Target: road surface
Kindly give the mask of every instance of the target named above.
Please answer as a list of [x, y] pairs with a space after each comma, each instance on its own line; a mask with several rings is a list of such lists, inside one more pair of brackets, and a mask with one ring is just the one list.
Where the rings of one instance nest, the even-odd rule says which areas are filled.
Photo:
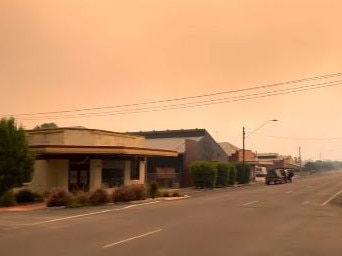
[[328, 174], [316, 175], [295, 179], [292, 184], [270, 185], [259, 184], [235, 188], [230, 188], [199, 192], [190, 190], [190, 198], [171, 201], [155, 200], [134, 204], [74, 209], [46, 209], [27, 212], [0, 212], [0, 256], [23, 255], [27, 256], [46, 255], [83, 255], [126, 255], [172, 256], [189, 255], [235, 255], [248, 256], [287, 255], [312, 256], [319, 255], [340, 256], [342, 252], [342, 193], [342, 172], [334, 172]]

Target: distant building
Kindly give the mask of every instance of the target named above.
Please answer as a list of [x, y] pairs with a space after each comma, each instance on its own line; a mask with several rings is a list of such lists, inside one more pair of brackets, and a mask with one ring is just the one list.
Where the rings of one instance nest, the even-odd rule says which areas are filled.
[[228, 155], [205, 129], [182, 129], [180, 130], [150, 131], [136, 132], [129, 132], [130, 135], [137, 135], [145, 137], [148, 148], [155, 148], [167, 150], [174, 150], [178, 152], [178, 158], [173, 158], [164, 156], [147, 159], [147, 182], [156, 181], [161, 185], [165, 187], [175, 187], [179, 186], [186, 187], [192, 185], [190, 167], [193, 162], [201, 160], [210, 161], [228, 161]]
[[[229, 157], [229, 161], [234, 162], [243, 162], [243, 149], [239, 149]], [[245, 150], [245, 162], [249, 162], [256, 161], [256, 155], [253, 151], [249, 150]]]
[[240, 148], [228, 142], [220, 142], [219, 144], [224, 151], [226, 152], [229, 157], [233, 155], [237, 150], [241, 149]]

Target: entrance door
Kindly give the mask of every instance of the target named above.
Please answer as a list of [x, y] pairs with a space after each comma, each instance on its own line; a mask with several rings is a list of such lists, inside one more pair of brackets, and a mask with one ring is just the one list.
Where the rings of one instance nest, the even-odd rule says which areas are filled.
[[88, 191], [89, 189], [89, 159], [87, 158], [81, 158], [77, 159], [70, 159], [69, 162], [69, 191], [74, 191], [81, 190]]

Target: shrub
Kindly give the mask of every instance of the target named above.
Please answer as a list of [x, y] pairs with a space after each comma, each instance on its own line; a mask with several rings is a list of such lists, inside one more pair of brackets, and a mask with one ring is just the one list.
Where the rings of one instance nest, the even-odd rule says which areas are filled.
[[234, 165], [230, 165], [229, 170], [228, 184], [231, 185], [235, 185], [236, 179], [236, 172], [237, 172], [235, 167]]
[[47, 205], [48, 207], [61, 206], [67, 206], [68, 202], [73, 199], [73, 195], [63, 188], [56, 188], [52, 190], [51, 190], [50, 194], [47, 199]]
[[192, 180], [196, 188], [214, 188], [216, 184], [217, 176], [217, 171], [216, 164], [212, 162], [199, 161], [201, 162], [196, 162], [191, 165], [191, 170]]
[[135, 193], [134, 193], [132, 188], [126, 185], [124, 185], [115, 189], [112, 196], [113, 200], [113, 202], [127, 202], [131, 201], [136, 200], [136, 198]]
[[169, 192], [165, 191], [162, 193], [163, 198], [164, 197], [170, 197], [170, 196]]
[[0, 206], [6, 206], [4, 207], [15, 206], [16, 204], [16, 202], [14, 193], [10, 190], [6, 192], [0, 197]]
[[177, 191], [174, 192], [170, 195], [173, 197], [179, 197], [182, 195]]
[[216, 186], [219, 187], [226, 187], [228, 185], [229, 177], [229, 164], [227, 163], [219, 163], [216, 165], [217, 171], [217, 175]]
[[78, 200], [77, 196], [73, 194], [72, 193], [71, 197], [66, 204], [66, 207], [71, 208], [75, 208], [83, 206], [83, 204], [81, 204]]
[[91, 205], [98, 205], [105, 204], [109, 202], [109, 197], [108, 193], [105, 189], [101, 188], [98, 189], [90, 193], [90, 195], [88, 201]]
[[81, 190], [77, 192], [74, 196], [74, 197], [76, 200], [78, 204], [83, 205], [83, 206], [88, 204], [88, 201], [89, 195], [85, 192]]
[[149, 185], [149, 193], [150, 197], [154, 199], [154, 198], [158, 196], [160, 192], [159, 193], [159, 188], [158, 183], [154, 182], [151, 182]]
[[43, 197], [39, 194], [31, 191], [32, 190], [27, 189], [23, 189], [19, 191], [15, 194], [16, 201], [19, 203], [28, 203], [32, 202], [43, 201]]
[[147, 197], [147, 189], [145, 185], [141, 184], [135, 184], [130, 186], [135, 196], [135, 199], [133, 200], [145, 200]]
[[250, 181], [251, 170], [251, 166], [247, 164], [244, 165], [243, 163], [239, 163], [236, 165], [237, 175], [236, 179], [239, 184], [248, 184]]

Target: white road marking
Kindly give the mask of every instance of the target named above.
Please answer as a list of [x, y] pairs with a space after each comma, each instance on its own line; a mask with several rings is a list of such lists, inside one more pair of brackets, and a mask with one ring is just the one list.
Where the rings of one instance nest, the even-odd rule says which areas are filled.
[[50, 220], [39, 222], [34, 223], [30, 224], [25, 224], [28, 225], [36, 225], [48, 223], [60, 221], [64, 220], [77, 218], [93, 215], [109, 212], [112, 210], [104, 210], [102, 211], [93, 212], [89, 213], [76, 215], [60, 218]]
[[126, 239], [116, 242], [109, 244], [103, 246], [103, 248], [107, 248], [110, 247], [123, 243], [139, 238], [154, 234], [155, 233], [162, 231], [164, 229], [159, 229], [146, 233], [136, 236]]
[[126, 209], [133, 208], [133, 207], [145, 205], [152, 204], [160, 203], [160, 201], [152, 201], [154, 202], [149, 202], [138, 204], [130, 205], [122, 208], [122, 209]]
[[243, 204], [243, 206], [246, 206], [254, 204], [260, 202], [258, 201], [254, 201], [247, 203]]
[[285, 194], [289, 194], [293, 192], [294, 191], [289, 191], [285, 192]]
[[38, 222], [34, 223], [18, 224], [16, 225], [23, 226], [27, 226], [44, 224], [49, 223], [66, 220], [72, 219], [89, 216], [92, 215], [100, 214], [114, 211], [118, 211], [128, 209], [133, 207], [145, 205], [152, 204], [160, 203], [160, 201], [152, 201], [154, 202], [150, 202], [132, 205], [128, 206], [118, 209], [111, 209], [94, 212], [83, 214], [76, 215], [65, 217], [54, 219]]
[[342, 190], [340, 190], [340, 191], [336, 193], [328, 199], [328, 200], [321, 204], [321, 206], [324, 206], [332, 200], [338, 195], [341, 193], [342, 193]]

